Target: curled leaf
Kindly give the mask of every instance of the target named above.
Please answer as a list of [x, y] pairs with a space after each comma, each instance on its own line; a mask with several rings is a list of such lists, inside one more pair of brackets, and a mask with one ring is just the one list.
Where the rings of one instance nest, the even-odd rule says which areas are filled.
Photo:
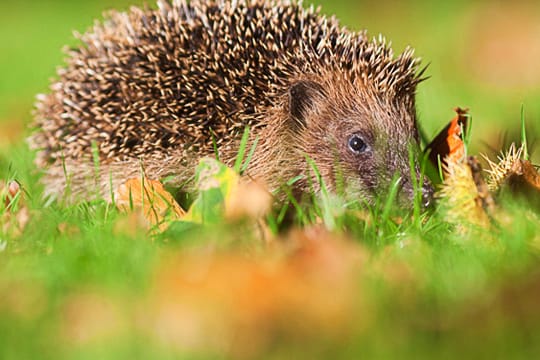
[[174, 198], [163, 186], [159, 181], [151, 180], [144, 178], [128, 179], [124, 184], [120, 185], [115, 193], [115, 199], [117, 207], [123, 211], [129, 212], [139, 209], [152, 226], [157, 226], [160, 230], [164, 230], [172, 220], [177, 220], [181, 218], [185, 215], [185, 211], [180, 207]]
[[3, 199], [3, 207], [0, 212], [0, 221], [2, 233], [6, 234], [12, 237], [17, 237], [21, 235], [30, 219], [30, 214], [23, 197], [24, 194], [20, 185], [17, 181], [11, 181], [7, 184], [0, 182], [0, 198]]
[[232, 169], [212, 158], [202, 158], [196, 169], [196, 182], [198, 195], [187, 214], [183, 220], [201, 223], [215, 223], [220, 221], [223, 217], [226, 199], [230, 199], [232, 195], [236, 190], [239, 184], [239, 175]]
[[443, 175], [448, 176], [448, 171], [447, 173], [449, 163], [462, 161], [465, 156], [465, 149], [463, 128], [464, 130], [467, 126], [469, 117], [468, 113], [468, 109], [463, 109], [458, 107], [454, 109], [457, 114], [451, 121], [435, 138], [427, 147], [426, 151], [429, 155], [430, 161], [436, 169], [442, 164]]

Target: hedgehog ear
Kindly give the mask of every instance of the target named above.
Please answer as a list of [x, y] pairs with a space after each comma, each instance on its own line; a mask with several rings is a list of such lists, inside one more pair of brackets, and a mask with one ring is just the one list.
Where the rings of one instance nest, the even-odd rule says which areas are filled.
[[307, 120], [312, 112], [315, 111], [315, 106], [318, 98], [322, 97], [323, 93], [323, 88], [319, 83], [308, 80], [300, 80], [300, 81], [293, 83], [289, 90], [289, 99], [288, 108], [291, 121], [291, 125], [294, 130], [299, 130], [305, 128], [307, 125]]

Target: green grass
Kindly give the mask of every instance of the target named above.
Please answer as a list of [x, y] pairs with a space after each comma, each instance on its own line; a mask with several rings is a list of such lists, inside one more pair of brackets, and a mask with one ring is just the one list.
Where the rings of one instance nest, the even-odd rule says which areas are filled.
[[[323, 323], [319, 333], [300, 328], [299, 333], [281, 337], [271, 329], [257, 329], [267, 336], [277, 336], [272, 346], [263, 348], [266, 357], [310, 357], [314, 356], [400, 358], [466, 357], [527, 358], [538, 354], [540, 315], [537, 306], [540, 278], [538, 229], [540, 225], [539, 215], [514, 197], [501, 202], [508, 223], [487, 230], [447, 223], [442, 210], [419, 214], [416, 218], [383, 202], [380, 207], [373, 207], [367, 221], [356, 214], [365, 207], [350, 206], [345, 210], [340, 202], [324, 201], [307, 210], [301, 222], [308, 224], [319, 215], [335, 229], [329, 235], [338, 238], [346, 233], [351, 244], [358, 244], [365, 259], [353, 264], [362, 266], [350, 277], [353, 305], [350, 309], [350, 324]], [[151, 237], [144, 229], [106, 203], [99, 201], [73, 206], [47, 205], [40, 199], [36, 176], [19, 177], [27, 190], [31, 218], [22, 235], [3, 235], [4, 247], [0, 255], [0, 332], [1, 358], [128, 358], [133, 356], [165, 358], [176, 355], [199, 357], [229, 356], [235, 353], [205, 347], [185, 350], [165, 346], [159, 340], [159, 331], [149, 328], [154, 323], [142, 315], [154, 316], [160, 305], [147, 299], [157, 296], [155, 273], [174, 257], [181, 261], [205, 258], [210, 253], [214, 260], [234, 256], [265, 263], [265, 256], [275, 256], [275, 252], [265, 246], [250, 223], [232, 223], [214, 216], [210, 225], [177, 223], [162, 235]], [[73, 333], [95, 332], [94, 315], [104, 333], [80, 340]], [[23, 148], [20, 161], [17, 157], [11, 162], [13, 168], [26, 168], [30, 158]], [[112, 315], [102, 309], [102, 302], [122, 305]], [[254, 336], [249, 332], [241, 335], [237, 347], [247, 346]], [[109, 333], [110, 321], [121, 321], [121, 330]], [[333, 326], [348, 330], [344, 338], [333, 335]], [[197, 278], [200, 267], [188, 268]], [[293, 325], [296, 317], [292, 314], [286, 320]], [[343, 251], [344, 263], [351, 264]], [[156, 307], [141, 310], [144, 305]], [[184, 333], [176, 334], [181, 340]], [[203, 336], [220, 336], [209, 333]]]
[[[21, 234], [0, 228], [0, 359], [227, 358], [231, 357], [280, 358], [501, 358], [536, 358], [540, 353], [540, 256], [539, 213], [526, 200], [503, 195], [497, 200], [504, 215], [491, 229], [449, 223], [442, 208], [409, 214], [385, 202], [370, 209], [356, 204], [345, 208], [341, 199], [328, 196], [300, 213], [294, 222], [310, 232], [312, 222], [319, 221], [332, 232], [320, 234], [321, 241], [346, 237], [345, 246], [297, 263], [295, 246], [304, 233], [278, 234], [277, 246], [266, 246], [254, 222], [227, 221], [217, 209], [212, 226], [178, 222], [160, 236], [150, 236], [140, 221], [101, 201], [69, 206], [44, 201], [32, 154], [25, 146], [22, 133], [16, 133], [13, 145], [0, 144], [0, 180], [17, 179], [22, 185], [30, 219]], [[323, 8], [328, 13], [336, 12], [346, 25], [356, 29], [367, 27], [372, 35], [382, 31], [400, 49], [410, 43], [429, 65], [430, 79], [420, 86], [418, 96], [419, 119], [429, 139], [453, 117], [453, 106], [469, 106], [475, 122], [469, 152], [473, 154], [491, 147], [500, 149], [500, 134], [508, 133], [513, 140], [525, 139], [533, 146], [540, 124], [540, 87], [491, 85], [468, 65], [486, 60], [474, 51], [477, 15], [487, 3], [454, 2], [443, 4], [419, 1], [399, 2], [362, 2], [351, 6], [345, 1], [328, 2]], [[71, 2], [56, 1], [0, 3], [0, 132], [4, 123], [30, 124], [33, 95], [44, 90], [63, 56], [59, 49], [70, 41], [73, 28], [83, 32], [104, 9], [142, 2], [118, 1]], [[306, 296], [295, 308], [280, 308], [268, 318], [249, 311], [263, 300], [241, 286], [261, 263], [264, 285], [274, 276], [292, 286], [276, 291], [272, 303], [292, 301], [289, 297]], [[171, 267], [187, 278], [176, 290], [165, 285]], [[267, 218], [270, 229], [276, 233], [288, 214], [277, 210]], [[207, 276], [230, 290], [222, 292], [197, 286]], [[537, 5], [531, 3], [528, 14], [540, 21]], [[170, 306], [168, 300], [186, 305], [187, 313]], [[6, 211], [0, 202], [0, 225], [6, 223]], [[242, 149], [248, 163], [252, 149], [245, 143]], [[534, 145], [528, 155], [538, 164]], [[345, 298], [343, 311], [331, 312]], [[214, 271], [208, 263], [226, 264]], [[167, 319], [184, 326], [178, 331]], [[350, 274], [339, 266], [354, 267]], [[243, 170], [242, 162], [236, 163], [237, 170]], [[523, 103], [527, 112], [519, 114]], [[342, 295], [342, 282], [348, 291]]]

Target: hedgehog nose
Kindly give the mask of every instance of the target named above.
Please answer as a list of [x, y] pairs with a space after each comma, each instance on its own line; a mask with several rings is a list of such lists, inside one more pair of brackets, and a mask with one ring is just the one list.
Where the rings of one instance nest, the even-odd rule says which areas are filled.
[[434, 192], [433, 186], [429, 182], [425, 182], [422, 188], [422, 204], [424, 208], [427, 208], [432, 204]]
[[401, 185], [401, 193], [402, 195], [400, 200], [402, 201], [404, 205], [408, 204], [408, 207], [412, 205], [417, 193], [420, 197], [420, 205], [425, 209], [432, 205], [433, 201], [434, 192], [434, 188], [429, 180], [425, 178], [421, 187], [420, 186], [416, 188], [422, 194], [418, 194], [415, 190], [411, 184], [410, 179], [403, 177], [400, 179]]

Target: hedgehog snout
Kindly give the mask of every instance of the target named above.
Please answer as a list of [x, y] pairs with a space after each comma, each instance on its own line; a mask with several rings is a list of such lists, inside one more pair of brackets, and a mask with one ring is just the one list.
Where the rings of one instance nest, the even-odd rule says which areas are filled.
[[[415, 192], [415, 188], [408, 177], [401, 177], [400, 182], [400, 188], [401, 188], [399, 201], [406, 205], [408, 204], [410, 206], [413, 202], [416, 196]], [[427, 208], [431, 205], [433, 200], [434, 190], [430, 180], [424, 177], [422, 186], [417, 190], [421, 191], [421, 204], [423, 208]]]
[[424, 183], [422, 189], [422, 204], [424, 208], [425, 208], [429, 207], [432, 203], [434, 194], [434, 189], [431, 183], [428, 179], [424, 179]]

